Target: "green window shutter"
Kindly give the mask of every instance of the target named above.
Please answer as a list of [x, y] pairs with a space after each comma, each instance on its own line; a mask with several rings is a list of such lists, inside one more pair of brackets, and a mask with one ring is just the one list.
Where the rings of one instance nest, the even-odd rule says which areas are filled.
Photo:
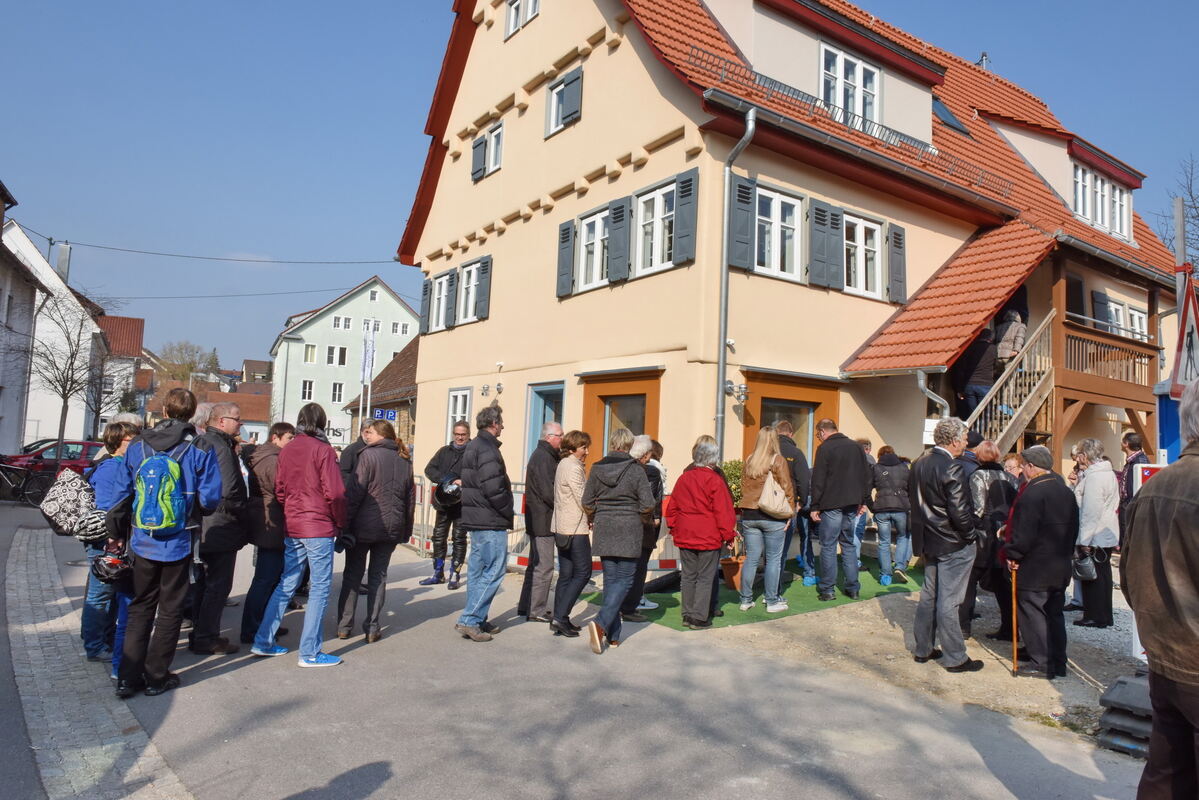
[[675, 194], [676, 199], [674, 225], [673, 263], [677, 265], [692, 262], [696, 256], [698, 190], [698, 167], [677, 175]]
[[632, 236], [632, 197], [624, 197], [609, 203], [608, 230], [608, 280], [611, 284], [629, 279]]
[[429, 320], [432, 286], [432, 281], [426, 278], [422, 283], [420, 309], [419, 332], [426, 335], [429, 331]]
[[906, 233], [904, 228], [891, 223], [888, 227], [888, 259], [887, 263], [888, 273], [888, 299], [894, 303], [907, 303], [906, 274]]
[[490, 292], [492, 279], [492, 257], [484, 256], [478, 261], [478, 278], [476, 291], [475, 314], [479, 321], [489, 317]]
[[809, 204], [809, 253], [808, 284], [815, 286], [822, 286], [838, 290], [844, 289], [844, 239], [843, 210], [818, 200], [812, 199]]
[[583, 73], [581, 66], [566, 75], [563, 81], [563, 110], [562, 121], [564, 126], [572, 124], [581, 118], [582, 87]]
[[729, 209], [729, 228], [727, 232], [729, 267], [748, 271], [752, 269], [754, 264], [754, 205], [756, 201], [756, 180], [735, 175], [730, 186]]
[[1096, 330], [1107, 332], [1111, 330], [1110, 321], [1111, 316], [1110, 311], [1110, 303], [1107, 295], [1104, 291], [1096, 290], [1092, 290], [1091, 294], [1092, 300], [1092, 317], [1097, 321], [1093, 323]]
[[574, 284], [574, 251], [575, 225], [573, 220], [560, 224], [557, 243], [558, 250], [556, 296], [560, 298], [572, 295]]
[[445, 306], [445, 328], [449, 329], [455, 326], [457, 309], [456, 305], [458, 281], [458, 272], [454, 271], [449, 273], [446, 279]]
[[486, 137], [479, 137], [472, 142], [472, 168], [471, 175], [472, 181], [477, 182], [484, 177], [486, 169]]

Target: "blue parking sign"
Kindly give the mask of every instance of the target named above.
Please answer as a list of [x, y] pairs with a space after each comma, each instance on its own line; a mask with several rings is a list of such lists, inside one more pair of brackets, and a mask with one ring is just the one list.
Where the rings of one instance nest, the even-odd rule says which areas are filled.
[[383, 409], [376, 408], [373, 412], [373, 417], [376, 419], [383, 419], [385, 413]]
[[394, 409], [390, 409], [386, 411], [386, 419], [393, 422], [397, 420], [397, 411]]

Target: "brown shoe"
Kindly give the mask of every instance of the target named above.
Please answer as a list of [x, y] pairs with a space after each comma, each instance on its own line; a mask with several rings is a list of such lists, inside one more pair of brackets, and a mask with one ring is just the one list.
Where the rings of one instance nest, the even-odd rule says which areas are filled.
[[349, 631], [337, 631], [337, 638], [340, 639], [345, 640], [350, 638], [351, 634]]
[[192, 653], [200, 655], [229, 655], [236, 654], [240, 649], [239, 645], [230, 643], [228, 639], [220, 637], [209, 647], [190, 647], [189, 649]]
[[602, 627], [596, 622], [592, 621], [588, 625], [590, 644], [593, 653], [598, 655], [603, 653], [607, 640], [606, 634]]
[[464, 638], [476, 642], [484, 642], [491, 641], [493, 637], [488, 633], [482, 631], [479, 627], [456, 624], [454, 629]]
[[367, 633], [365, 639], [366, 643], [375, 643], [381, 639], [381, 633], [376, 632], [374, 633]]

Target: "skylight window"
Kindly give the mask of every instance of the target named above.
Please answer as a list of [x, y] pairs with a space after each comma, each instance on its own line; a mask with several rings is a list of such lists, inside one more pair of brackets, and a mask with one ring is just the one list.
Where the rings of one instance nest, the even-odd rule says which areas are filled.
[[966, 136], [971, 136], [968, 130], [962, 123], [939, 98], [934, 95], [932, 101], [932, 108], [935, 115], [948, 127]]

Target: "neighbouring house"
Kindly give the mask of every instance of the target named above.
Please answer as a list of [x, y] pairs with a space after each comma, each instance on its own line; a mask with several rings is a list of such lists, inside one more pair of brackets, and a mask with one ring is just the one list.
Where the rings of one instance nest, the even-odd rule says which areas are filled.
[[592, 433], [594, 459], [615, 427], [651, 434], [664, 444], [669, 475], [680, 475], [697, 435], [715, 432], [728, 459], [748, 453], [760, 426], [788, 418], [810, 459], [815, 421], [831, 416], [849, 436], [865, 436], [915, 457], [926, 442], [926, 422], [950, 411], [954, 398], [949, 373], [972, 341], [1013, 309], [1027, 325], [1027, 344], [968, 421], [1006, 450], [1031, 441], [1048, 442], [1059, 458], [1081, 436], [1098, 436], [1114, 454], [1121, 432], [1136, 429], [1155, 450], [1154, 399], [1160, 355], [1173, 347], [1176, 322], [1160, 314], [1174, 304], [1173, 258], [1133, 207], [1143, 174], [1061, 124], [1046, 103], [1019, 86], [840, 0], [585, 0], [569, 3], [459, 1], [425, 130], [432, 141], [397, 257], [423, 270], [416, 443], [427, 450], [447, 442], [449, 425], [497, 399], [505, 410], [506, 462], [517, 480], [542, 422], [552, 418]]
[[66, 409], [64, 437], [74, 439], [92, 437], [98, 415], [88, 402], [88, 389], [99, 382], [108, 353], [108, 343], [97, 319], [104, 315], [103, 308], [68, 286], [67, 259], [59, 258], [57, 268], [52, 266], [15, 221], [9, 219], [3, 226], [3, 244], [27, 268], [47, 290], [39, 293], [34, 321], [33, 349], [23, 432], [23, 443], [58, 436], [65, 395]]
[[[416, 431], [416, 374], [420, 340], [418, 336], [396, 354], [371, 383], [369, 397], [369, 406], [363, 408], [365, 419], [379, 418], [392, 422], [400, 439], [409, 445], [413, 444]], [[350, 431], [354, 432], [360, 430], [359, 403], [366, 403], [366, 396], [359, 394], [351, 399], [343, 408], [351, 416]]]
[[[0, 453], [8, 454], [17, 453], [24, 442], [23, 431], [29, 393], [31, 358], [30, 342], [33, 335], [35, 313], [38, 297], [49, 294], [50, 290], [40, 281], [29, 267], [9, 249], [7, 243], [0, 243]], [[18, 202], [0, 181], [0, 226], [4, 226], [4, 213]]]
[[[379, 276], [374, 276], [319, 308], [289, 316], [271, 348], [272, 364], [272, 420], [295, 423], [298, 410], [310, 401], [320, 403], [328, 416], [327, 436], [332, 444], [345, 444], [356, 439], [350, 420], [343, 410], [347, 400], [378, 374], [396, 354], [417, 336], [418, 318], [414, 311]], [[373, 345], [373, 366], [365, 376], [363, 369], [364, 357]]]
[[269, 383], [271, 380], [271, 361], [246, 359], [243, 362], [240, 379], [240, 383]]
[[144, 376], [140, 383], [144, 386], [139, 387], [138, 374], [147, 369], [142, 356], [145, 319], [110, 315], [96, 316], [96, 322], [105, 334], [109, 345], [109, 353], [102, 363], [100, 378], [89, 390], [88, 402], [97, 417], [97, 432], [102, 432], [104, 426], [113, 415], [121, 411], [130, 411], [142, 414], [144, 419], [146, 394], [151, 388]]

